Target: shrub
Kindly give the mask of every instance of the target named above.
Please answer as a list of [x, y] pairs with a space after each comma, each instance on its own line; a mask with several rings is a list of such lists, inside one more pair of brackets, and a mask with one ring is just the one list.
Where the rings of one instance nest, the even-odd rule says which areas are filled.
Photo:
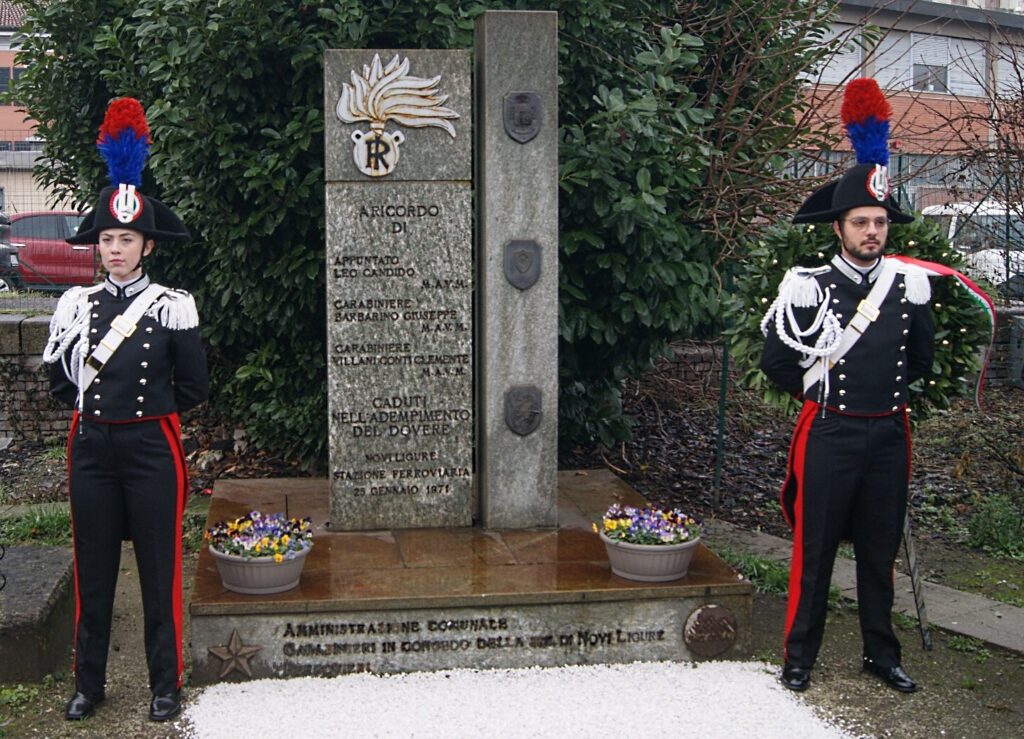
[[1024, 558], [1024, 513], [1008, 495], [998, 494], [982, 498], [976, 506], [968, 522], [968, 543], [972, 546], [997, 554], [1020, 558]]

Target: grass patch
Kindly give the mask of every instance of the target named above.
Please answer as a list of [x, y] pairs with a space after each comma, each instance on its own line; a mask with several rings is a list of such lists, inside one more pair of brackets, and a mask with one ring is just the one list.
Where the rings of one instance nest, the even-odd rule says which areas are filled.
[[976, 661], [982, 664], [991, 657], [991, 653], [982, 641], [973, 637], [961, 635], [954, 635], [949, 638], [948, 643], [949, 648], [955, 651], [968, 654], [973, 654]]
[[44, 459], [51, 461], [59, 462], [63, 464], [66, 462], [66, 444], [63, 439], [59, 439], [48, 442], [43, 455]]
[[204, 508], [203, 510], [187, 510], [183, 513], [182, 522], [182, 534], [183, 548], [189, 552], [197, 552], [201, 547], [205, 530], [207, 512]]
[[0, 712], [8, 716], [20, 711], [39, 697], [40, 690], [39, 686], [22, 684], [0, 684]]
[[968, 571], [952, 573], [948, 582], [951, 587], [981, 594], [991, 599], [1017, 607], [1024, 607], [1024, 570], [1019, 561], [1012, 559], [1001, 559], [991, 558], [984, 567]]
[[0, 529], [3, 541], [7, 544], [69, 545], [71, 528], [70, 514], [66, 505], [51, 504], [43, 506], [31, 512], [0, 520]]
[[[772, 594], [784, 594], [788, 592], [789, 571], [788, 567], [767, 558], [758, 555], [737, 553], [730, 550], [716, 552], [723, 560], [750, 581], [758, 592]], [[839, 589], [830, 585], [828, 597], [828, 608], [832, 610], [839, 609], [841, 602], [841, 595]]]
[[741, 554], [727, 550], [719, 553], [722, 559], [752, 583], [759, 592], [774, 594], [786, 594], [788, 587], [789, 569], [776, 562], [760, 556], [751, 554]]
[[958, 540], [962, 539], [967, 535], [964, 527], [954, 514], [951, 503], [945, 500], [941, 494], [927, 489], [923, 495], [920, 505], [916, 507], [913, 515], [916, 523], [921, 527], [944, 533]]
[[892, 623], [899, 628], [905, 630], [910, 630], [917, 629], [918, 625], [918, 620], [897, 611], [893, 611], [892, 616]]

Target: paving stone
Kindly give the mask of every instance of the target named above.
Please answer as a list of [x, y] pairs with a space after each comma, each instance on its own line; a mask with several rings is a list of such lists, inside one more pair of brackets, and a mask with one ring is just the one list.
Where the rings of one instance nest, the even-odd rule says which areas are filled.
[[0, 682], [36, 682], [60, 667], [69, 665], [73, 628], [72, 557], [70, 548], [13, 546], [8, 548], [0, 564], [0, 572], [6, 576], [6, 585], [0, 592]]

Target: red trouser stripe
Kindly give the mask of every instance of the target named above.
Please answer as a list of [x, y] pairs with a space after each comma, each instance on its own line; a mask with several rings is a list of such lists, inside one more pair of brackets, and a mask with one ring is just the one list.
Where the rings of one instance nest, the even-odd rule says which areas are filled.
[[906, 441], [907, 468], [906, 473], [908, 484], [910, 479], [911, 473], [912, 449], [912, 443], [911, 432], [908, 413], [902, 413], [902, 417]]
[[177, 414], [160, 418], [160, 424], [173, 459], [178, 493], [175, 509], [175, 531], [179, 533], [175, 538], [174, 567], [172, 590], [173, 618], [176, 642], [177, 678], [177, 687], [180, 691], [182, 683], [183, 664], [182, 649], [182, 585], [181, 581], [182, 545], [181, 531], [183, 511], [187, 496], [188, 484], [185, 457], [181, 442], [180, 423]]
[[[74, 541], [74, 534], [75, 530], [72, 509], [70, 504], [71, 466], [71, 450], [72, 440], [79, 422], [79, 412], [74, 410], [71, 418], [66, 446], [66, 472], [68, 483], [69, 505], [69, 514], [71, 527], [72, 551], [75, 552]], [[78, 645], [78, 627], [81, 611], [81, 603], [78, 582], [78, 573], [77, 560], [73, 555], [73, 580], [75, 609], [74, 618], [74, 629], [72, 645]], [[73, 651], [71, 673], [75, 674], [75, 656]]]
[[789, 477], [792, 476], [796, 491], [793, 509], [793, 521], [789, 521], [793, 529], [793, 545], [788, 586], [788, 598], [783, 641], [783, 649], [785, 657], [785, 645], [795, 617], [800, 597], [800, 586], [802, 575], [803, 551], [803, 518], [804, 471], [806, 448], [811, 423], [820, 406], [812, 401], [805, 401], [797, 420], [789, 452], [789, 470], [787, 480], [783, 487], [790, 483]]

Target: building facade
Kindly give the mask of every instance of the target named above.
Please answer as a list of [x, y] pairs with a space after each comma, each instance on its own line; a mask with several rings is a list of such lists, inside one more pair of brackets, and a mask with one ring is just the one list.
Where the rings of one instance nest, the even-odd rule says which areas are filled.
[[[999, 136], [1014, 126], [1006, 111], [1024, 93], [1024, 18], [1021, 0], [949, 0], [943, 3], [906, 0], [843, 0], [838, 17], [831, 25], [831, 35], [846, 42], [842, 52], [833, 56], [824, 67], [808, 77], [808, 91], [818, 110], [818, 124], [838, 133], [842, 85], [857, 76], [875, 77], [893, 107], [890, 169], [903, 203], [917, 209], [938, 203], [1000, 195], [1006, 182], [1000, 172], [984, 165], [979, 153], [1005, 151], [1004, 160], [1013, 155], [1015, 137]], [[849, 146], [844, 140], [831, 151], [816, 156], [815, 169], [820, 172], [849, 163]], [[1000, 118], [1007, 122], [1000, 128]]]

